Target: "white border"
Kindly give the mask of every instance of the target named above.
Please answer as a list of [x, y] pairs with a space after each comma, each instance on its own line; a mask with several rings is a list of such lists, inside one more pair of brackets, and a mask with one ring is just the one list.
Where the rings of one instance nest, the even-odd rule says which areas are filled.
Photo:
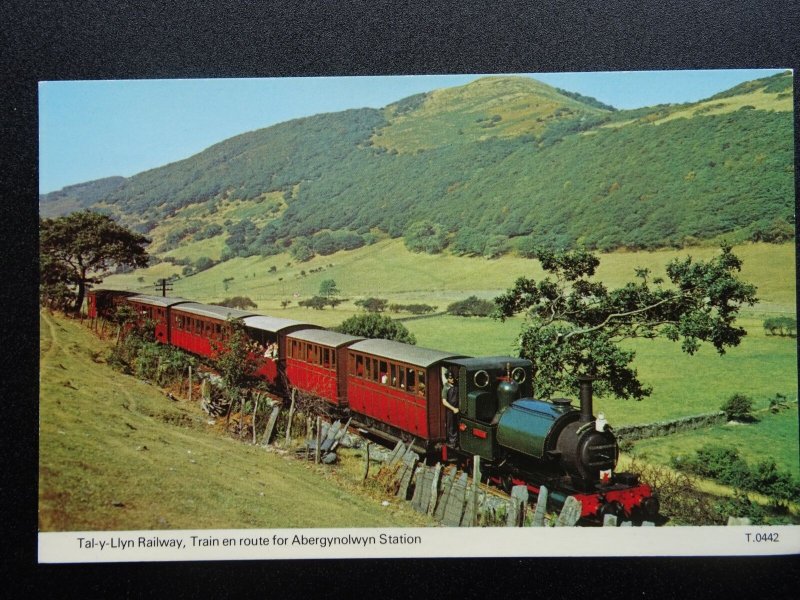
[[247, 560], [489, 557], [611, 557], [704, 556], [767, 556], [800, 554], [800, 526], [721, 526], [717, 527], [701, 527], [533, 528], [463, 528], [272, 529], [90, 532], [43, 532], [38, 534], [38, 559], [40, 563], [76, 563]]

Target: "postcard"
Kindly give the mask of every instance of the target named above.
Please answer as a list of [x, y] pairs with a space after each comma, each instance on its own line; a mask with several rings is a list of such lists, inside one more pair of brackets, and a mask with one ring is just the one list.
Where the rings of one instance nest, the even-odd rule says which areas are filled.
[[38, 537], [40, 563], [439, 557], [782, 555], [800, 553], [793, 72], [765, 69], [229, 79], [46, 81], [39, 82], [40, 346]]

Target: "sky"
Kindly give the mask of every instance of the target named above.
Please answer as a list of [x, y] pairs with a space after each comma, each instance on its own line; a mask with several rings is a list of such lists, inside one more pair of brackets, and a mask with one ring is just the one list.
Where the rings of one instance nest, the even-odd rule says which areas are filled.
[[[239, 79], [57, 81], [39, 83], [39, 191], [43, 194], [69, 185], [115, 175], [128, 176], [191, 156], [229, 137], [299, 117], [363, 107], [380, 108], [411, 95], [440, 88], [463, 85], [485, 75], [453, 75]], [[556, 73], [524, 74], [550, 85], [589, 96], [621, 109], [700, 100], [745, 81], [776, 74], [783, 69], [740, 69], [732, 70]]]

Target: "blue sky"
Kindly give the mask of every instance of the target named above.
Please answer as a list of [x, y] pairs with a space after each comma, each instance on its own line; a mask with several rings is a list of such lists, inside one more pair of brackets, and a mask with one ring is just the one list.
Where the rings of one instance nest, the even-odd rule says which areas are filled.
[[[39, 91], [40, 193], [45, 193], [73, 184], [114, 175], [128, 176], [190, 156], [228, 137], [302, 116], [362, 107], [381, 107], [416, 93], [465, 84], [483, 75], [436, 75], [432, 76], [395, 76], [259, 79], [130, 80], [40, 82]], [[587, 95], [618, 108], [634, 108], [658, 104], [697, 101], [745, 81], [778, 73], [781, 69], [525, 74], [553, 86]]]

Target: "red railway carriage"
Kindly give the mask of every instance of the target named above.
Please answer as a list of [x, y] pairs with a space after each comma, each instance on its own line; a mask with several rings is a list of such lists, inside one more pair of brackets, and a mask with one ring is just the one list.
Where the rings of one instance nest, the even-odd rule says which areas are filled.
[[87, 317], [93, 319], [99, 317], [108, 319], [112, 317], [115, 309], [120, 304], [128, 297], [135, 295], [135, 292], [116, 290], [98, 289], [87, 291]]
[[286, 366], [286, 374], [292, 386], [326, 400], [337, 407], [347, 407], [347, 357], [348, 347], [364, 338], [321, 329], [306, 329], [293, 332], [286, 336], [287, 349]]
[[169, 318], [169, 309], [173, 306], [180, 304], [189, 302], [188, 300], [176, 297], [169, 297], [146, 295], [135, 295], [127, 298], [127, 303], [144, 319], [152, 320], [155, 324], [155, 332], [156, 340], [162, 343], [167, 343], [170, 339], [171, 320]]
[[424, 440], [427, 446], [445, 439], [445, 410], [441, 402], [442, 376], [442, 361], [463, 356], [386, 340], [369, 339], [352, 344], [348, 351], [348, 400], [351, 410], [390, 427], [389, 433], [396, 435], [410, 434]]
[[248, 335], [258, 346], [261, 364], [255, 374], [273, 383], [282, 384], [281, 377], [284, 371], [279, 365], [284, 365], [287, 354], [286, 335], [292, 332], [303, 329], [321, 329], [320, 326], [293, 320], [259, 315], [253, 315], [244, 317], [243, 321]]
[[212, 358], [215, 352], [215, 344], [220, 343], [230, 334], [230, 328], [229, 319], [243, 319], [250, 316], [254, 316], [254, 313], [226, 307], [187, 302], [179, 304], [170, 308], [170, 343], [193, 353]]

